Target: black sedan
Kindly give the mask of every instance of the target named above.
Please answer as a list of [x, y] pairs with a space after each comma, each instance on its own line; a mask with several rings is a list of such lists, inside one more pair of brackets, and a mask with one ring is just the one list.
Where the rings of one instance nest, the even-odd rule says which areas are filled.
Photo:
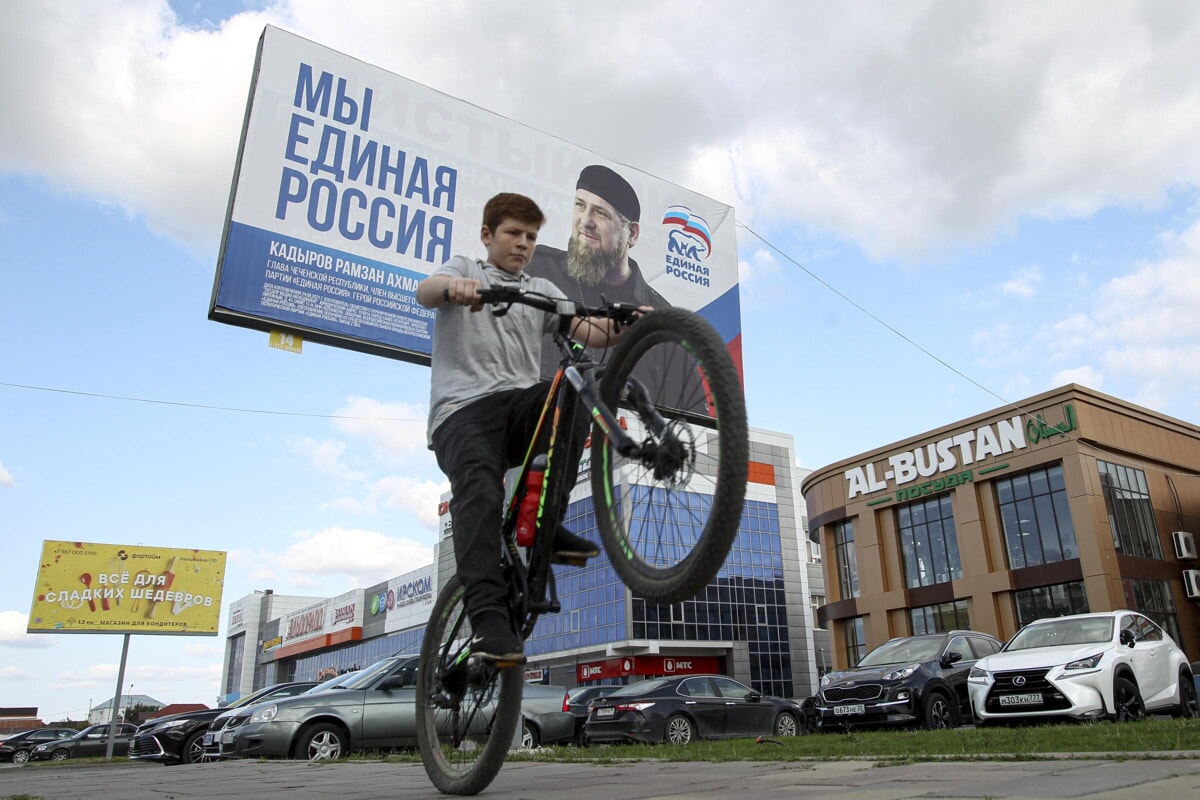
[[999, 651], [1001, 643], [993, 637], [970, 631], [950, 631], [943, 633], [894, 638], [867, 653], [855, 667], [827, 674], [822, 679], [816, 705], [819, 730], [845, 730], [850, 728], [919, 725], [929, 729], [947, 729], [972, 720], [967, 678], [976, 660]]
[[24, 763], [29, 760], [29, 755], [33, 748], [40, 744], [71, 738], [77, 734], [78, 730], [70, 728], [49, 727], [21, 732], [7, 737], [0, 742], [0, 761], [11, 761], [15, 763]]
[[575, 728], [574, 732], [575, 744], [579, 747], [585, 747], [589, 744], [585, 730], [585, 726], [589, 713], [589, 707], [592, 702], [615, 691], [622, 687], [613, 685], [577, 687], [568, 692], [568, 710], [575, 719]]
[[591, 744], [631, 742], [686, 744], [698, 738], [727, 738], [769, 736], [782, 737], [798, 735], [802, 731], [800, 705], [792, 700], [766, 696], [726, 676], [718, 675], [690, 675], [652, 679], [627, 686], [593, 702], [584, 732]]
[[130, 759], [156, 762], [169, 765], [194, 763], [205, 760], [203, 738], [213, 720], [229, 708], [245, 706], [271, 699], [294, 696], [318, 685], [312, 681], [275, 684], [240, 698], [229, 706], [213, 709], [205, 709], [179, 713], [148, 721], [138, 728], [128, 754]]
[[[63, 761], [73, 758], [104, 757], [108, 753], [109, 724], [99, 724], [87, 727], [70, 738], [43, 743], [34, 747], [29, 756], [29, 761]], [[126, 756], [136, 729], [136, 725], [120, 723], [116, 726], [112, 755], [117, 756]]]

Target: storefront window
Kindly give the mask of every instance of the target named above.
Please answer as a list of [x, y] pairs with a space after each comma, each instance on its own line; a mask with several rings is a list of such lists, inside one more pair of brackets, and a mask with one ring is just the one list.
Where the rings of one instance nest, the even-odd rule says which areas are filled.
[[937, 497], [911, 503], [897, 508], [897, 519], [901, 550], [903, 554], [907, 587], [912, 588], [943, 583], [963, 577], [950, 494]]
[[1014, 593], [1018, 626], [1021, 627], [1038, 619], [1084, 613], [1090, 611], [1083, 581], [1074, 581], [1066, 583], [1018, 591]]
[[845, 520], [834, 525], [834, 537], [841, 599], [859, 598], [859, 583], [854, 542], [853, 520]]
[[1003, 526], [1010, 568], [1015, 569], [1078, 558], [1078, 550], [1064, 482], [1061, 463], [1052, 466], [994, 481], [999, 515]]
[[844, 620], [843, 625], [847, 663], [849, 667], [856, 666], [866, 654], [865, 625], [863, 616]]
[[1103, 488], [1106, 507], [1115, 547], [1124, 555], [1163, 560], [1163, 554], [1145, 475], [1141, 470], [1097, 460], [1098, 471]]
[[920, 635], [946, 632], [952, 630], [970, 630], [970, 622], [966, 599], [952, 602], [926, 606], [911, 609], [910, 614], [913, 635]]
[[241, 678], [246, 637], [244, 633], [229, 640], [229, 662], [226, 674], [226, 682], [225, 693], [228, 695], [238, 691]]

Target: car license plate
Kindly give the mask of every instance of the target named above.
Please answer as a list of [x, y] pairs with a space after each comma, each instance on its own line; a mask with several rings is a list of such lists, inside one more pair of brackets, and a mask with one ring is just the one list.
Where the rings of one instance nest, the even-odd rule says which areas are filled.
[[226, 731], [221, 734], [221, 743], [226, 745], [234, 743], [234, 731]]
[[834, 706], [834, 716], [857, 715], [865, 714], [865, 704], [851, 704], [849, 705]]
[[214, 734], [210, 733], [203, 734], [203, 745], [207, 747], [214, 743]]
[[1042, 693], [1027, 693], [1021, 694], [999, 695], [999, 704], [1002, 706], [1018, 706], [1041, 705], [1043, 701]]
[[615, 707], [601, 707], [596, 710], [596, 714], [597, 718], [601, 718], [610, 717], [614, 716], [615, 712]]

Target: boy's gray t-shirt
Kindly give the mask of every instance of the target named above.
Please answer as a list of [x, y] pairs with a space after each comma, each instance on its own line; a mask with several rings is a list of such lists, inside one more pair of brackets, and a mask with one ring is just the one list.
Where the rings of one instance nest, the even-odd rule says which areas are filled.
[[[558, 330], [559, 316], [523, 305], [514, 304], [504, 316], [496, 317], [488, 305], [476, 313], [464, 306], [446, 304], [437, 309], [432, 346], [430, 410], [427, 435], [430, 448], [434, 432], [445, 419], [464, 406], [499, 391], [529, 387], [540, 380], [540, 360], [543, 334]], [[520, 273], [515, 275], [479, 260], [456, 255], [431, 274], [475, 278], [485, 286], [516, 286], [560, 300], [567, 300], [565, 294], [549, 280]]]

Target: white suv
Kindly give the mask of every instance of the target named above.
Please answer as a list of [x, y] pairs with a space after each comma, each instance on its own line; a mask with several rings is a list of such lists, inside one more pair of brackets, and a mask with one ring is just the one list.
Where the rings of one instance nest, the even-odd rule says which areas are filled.
[[1124, 610], [1036, 620], [1022, 628], [999, 653], [980, 659], [969, 673], [968, 686], [975, 720], [984, 724], [1019, 719], [1064, 717], [1082, 719], [1105, 717], [1118, 721], [1138, 718], [1146, 714], [1167, 712], [1186, 717], [1200, 717], [1196, 688], [1186, 655], [1159, 626], [1140, 613]]

